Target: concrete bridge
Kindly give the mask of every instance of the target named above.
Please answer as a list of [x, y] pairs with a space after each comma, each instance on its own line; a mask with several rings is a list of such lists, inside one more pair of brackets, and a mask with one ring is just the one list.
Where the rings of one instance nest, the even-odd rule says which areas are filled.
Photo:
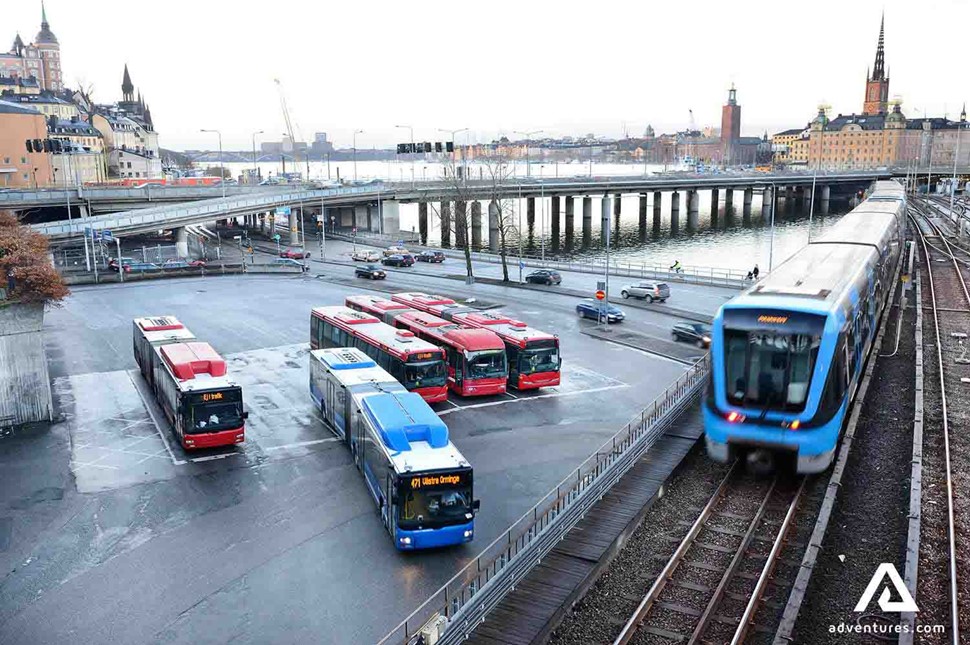
[[[81, 187], [33, 190], [0, 190], [0, 210], [7, 209], [17, 211], [32, 209], [66, 207], [69, 201], [72, 207], [85, 206], [87, 213], [108, 212], [150, 207], [158, 204], [179, 203], [218, 198], [223, 195], [223, 186], [165, 186], [148, 184], [140, 187]], [[272, 186], [226, 185], [225, 196], [246, 196], [258, 193], [277, 193], [291, 191], [293, 186]]]

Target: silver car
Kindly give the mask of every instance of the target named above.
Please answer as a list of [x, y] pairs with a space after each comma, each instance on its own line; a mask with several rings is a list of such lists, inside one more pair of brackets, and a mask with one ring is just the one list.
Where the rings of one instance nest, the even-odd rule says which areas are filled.
[[631, 297], [645, 299], [649, 302], [656, 300], [664, 303], [670, 295], [670, 291], [669, 287], [666, 283], [647, 281], [642, 281], [624, 286], [621, 291], [621, 296], [625, 299]]

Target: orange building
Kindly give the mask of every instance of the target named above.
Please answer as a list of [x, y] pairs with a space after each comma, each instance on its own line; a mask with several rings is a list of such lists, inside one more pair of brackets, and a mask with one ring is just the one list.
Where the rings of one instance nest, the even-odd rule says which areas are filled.
[[25, 188], [42, 187], [51, 184], [52, 176], [51, 166], [47, 154], [43, 152], [27, 152], [26, 140], [41, 141], [48, 137], [47, 122], [43, 114], [36, 110], [19, 104], [0, 100], [0, 187], [12, 187]]

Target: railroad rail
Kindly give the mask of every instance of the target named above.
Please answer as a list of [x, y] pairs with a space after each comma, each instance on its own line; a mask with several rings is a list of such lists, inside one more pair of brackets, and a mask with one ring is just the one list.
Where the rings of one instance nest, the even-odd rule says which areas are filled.
[[[627, 645], [639, 634], [647, 634], [678, 642], [729, 642], [735, 644], [744, 642], [775, 569], [808, 479], [802, 476], [789, 481], [778, 475], [772, 480], [754, 478], [744, 473], [743, 465], [735, 462], [616, 639], [613, 645]], [[772, 544], [767, 554], [758, 545]]]
[[[941, 315], [938, 290], [945, 286], [951, 288], [958, 285], [966, 303], [970, 308], [970, 295], [958, 260], [953, 253], [954, 248], [938, 226], [932, 222], [928, 213], [920, 206], [914, 204], [910, 216], [919, 239], [925, 261], [931, 307], [932, 325], [934, 331], [942, 416], [948, 533], [947, 537], [949, 554], [948, 570], [949, 574], [949, 599], [951, 638], [953, 643], [960, 643], [960, 622], [957, 568], [956, 539], [951, 449], [951, 420], [947, 397], [947, 373], [944, 360], [946, 338], [941, 331]], [[946, 279], [934, 270], [934, 260], [949, 260], [958, 280]], [[929, 243], [918, 217], [934, 231], [943, 248]], [[961, 314], [946, 313], [951, 319]]]

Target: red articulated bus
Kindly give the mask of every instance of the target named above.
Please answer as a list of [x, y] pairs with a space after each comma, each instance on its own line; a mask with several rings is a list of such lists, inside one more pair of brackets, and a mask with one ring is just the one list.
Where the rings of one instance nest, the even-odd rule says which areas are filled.
[[559, 354], [559, 339], [555, 336], [530, 327], [525, 323], [496, 312], [483, 312], [461, 305], [446, 297], [415, 292], [393, 294], [391, 299], [396, 302], [468, 327], [491, 330], [504, 340], [508, 357], [509, 385], [520, 390], [533, 389], [560, 385], [561, 360]]
[[208, 448], [242, 443], [245, 438], [244, 426], [248, 413], [244, 411], [241, 387], [228, 377], [225, 360], [207, 343], [195, 340], [193, 335], [174, 317], [137, 318], [134, 322], [134, 354], [141, 370], [151, 386], [155, 396], [182, 447], [186, 449]]
[[454, 323], [420, 311], [405, 311], [394, 316], [394, 324], [398, 327], [410, 330], [416, 335], [444, 349], [447, 357], [448, 386], [453, 391], [463, 396], [479, 396], [500, 394], [506, 391], [508, 368], [504, 343], [496, 334], [485, 329], [464, 328]]
[[398, 314], [408, 311], [414, 311], [411, 307], [388, 299], [374, 296], [364, 295], [357, 295], [345, 297], [345, 305], [351, 309], [364, 312], [376, 317], [389, 325], [393, 325], [394, 317]]
[[372, 358], [408, 390], [418, 394], [429, 403], [446, 401], [448, 388], [446, 378], [445, 353], [440, 347], [416, 337], [414, 333], [385, 324], [372, 315], [340, 306], [313, 308], [311, 315], [311, 349], [356, 347]]

